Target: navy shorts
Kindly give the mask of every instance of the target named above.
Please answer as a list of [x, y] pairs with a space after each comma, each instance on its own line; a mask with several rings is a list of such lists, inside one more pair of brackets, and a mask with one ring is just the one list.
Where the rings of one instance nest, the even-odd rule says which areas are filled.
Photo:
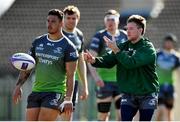
[[130, 106], [137, 109], [155, 109], [157, 108], [158, 100], [158, 93], [150, 93], [152, 94], [144, 95], [140, 95], [124, 94], [122, 95], [121, 104], [121, 106], [126, 105]]
[[78, 81], [76, 79], [75, 82], [74, 88], [72, 101], [73, 105], [74, 110], [75, 108], [75, 106], [78, 101]]
[[174, 101], [173, 103], [174, 97], [174, 86], [171, 84], [162, 84], [164, 85], [160, 85], [159, 98], [158, 104], [159, 103], [160, 104], [164, 104], [167, 108], [172, 109], [174, 105]]
[[53, 92], [32, 92], [28, 97], [27, 104], [27, 108], [34, 108], [39, 107], [37, 108], [44, 107], [54, 109], [59, 110], [59, 107], [61, 103], [62, 103], [64, 99], [64, 95], [62, 94], [57, 93]]
[[119, 91], [119, 88], [116, 82], [104, 82], [105, 86], [104, 84], [104, 87], [97, 87], [96, 90], [96, 97], [100, 99], [103, 99], [111, 96], [114, 97], [115, 97], [121, 94]]

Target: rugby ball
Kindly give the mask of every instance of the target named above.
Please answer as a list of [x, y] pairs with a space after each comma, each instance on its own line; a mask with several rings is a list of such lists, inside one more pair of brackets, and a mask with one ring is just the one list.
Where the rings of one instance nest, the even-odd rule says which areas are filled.
[[35, 59], [31, 56], [29, 54], [23, 53], [16, 53], [12, 55], [10, 59], [11, 62], [14, 67], [19, 70], [23, 71], [30, 70], [34, 67], [36, 63], [35, 64]]

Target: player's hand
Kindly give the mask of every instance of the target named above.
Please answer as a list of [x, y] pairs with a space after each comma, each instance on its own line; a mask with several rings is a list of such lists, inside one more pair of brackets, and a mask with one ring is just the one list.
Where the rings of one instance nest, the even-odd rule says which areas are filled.
[[104, 87], [104, 82], [102, 80], [98, 80], [97, 82], [96, 80], [96, 85], [100, 87]]
[[22, 92], [21, 86], [17, 85], [14, 90], [13, 93], [13, 103], [15, 104], [19, 104], [17, 103], [21, 100]]
[[114, 37], [113, 36], [111, 41], [108, 37], [104, 36], [103, 37], [104, 41], [105, 41], [107, 46], [112, 49], [112, 50], [115, 54], [121, 50], [118, 48]]
[[88, 88], [82, 88], [82, 91], [80, 97], [81, 100], [86, 100], [88, 97], [89, 93]]
[[85, 53], [84, 51], [84, 60], [87, 62], [92, 64], [95, 63], [95, 57], [93, 57], [91, 53], [90, 53], [87, 49]]
[[71, 115], [71, 114], [73, 111], [73, 104], [72, 103], [68, 103], [64, 105], [64, 109], [65, 115]]

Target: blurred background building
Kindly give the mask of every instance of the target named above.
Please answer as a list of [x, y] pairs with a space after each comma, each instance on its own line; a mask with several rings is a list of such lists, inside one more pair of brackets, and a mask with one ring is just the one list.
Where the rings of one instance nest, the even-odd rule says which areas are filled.
[[[120, 20], [121, 24], [120, 25], [121, 29], [125, 26], [126, 20], [130, 15], [135, 14], [139, 14], [143, 16], [147, 19], [147, 28], [146, 35], [154, 44], [156, 48], [159, 48], [162, 39], [165, 34], [170, 32], [175, 34], [180, 39], [180, 30], [179, 26], [180, 20], [180, 0], [0, 0], [0, 120], [24, 120], [25, 117], [26, 99], [31, 90], [31, 84], [33, 80], [33, 74], [25, 84], [23, 88], [24, 93], [23, 95], [23, 99], [19, 105], [12, 105], [12, 91], [16, 81], [18, 74], [17, 70], [12, 67], [9, 61], [11, 55], [17, 52], [27, 52], [34, 38], [38, 36], [47, 32], [45, 24], [48, 10], [54, 8], [58, 8], [62, 10], [65, 6], [70, 5], [75, 5], [80, 9], [81, 13], [81, 19], [78, 26], [83, 32], [85, 37], [85, 45], [87, 48], [91, 38], [95, 33], [99, 29], [103, 28], [104, 22], [103, 24], [104, 13], [109, 9], [114, 9], [120, 12], [121, 15]], [[89, 99], [85, 101], [79, 103], [76, 110], [74, 120], [96, 120], [96, 111], [95, 100], [94, 83], [89, 76], [89, 88], [90, 92]], [[176, 104], [180, 101], [178, 95], [180, 95], [180, 91], [176, 88], [177, 94], [177, 99], [175, 106], [175, 120], [180, 120], [180, 116], [178, 116], [178, 110], [180, 113], [180, 105]], [[180, 82], [176, 82], [176, 87], [180, 86]], [[114, 120], [114, 112], [111, 116], [111, 120]]]

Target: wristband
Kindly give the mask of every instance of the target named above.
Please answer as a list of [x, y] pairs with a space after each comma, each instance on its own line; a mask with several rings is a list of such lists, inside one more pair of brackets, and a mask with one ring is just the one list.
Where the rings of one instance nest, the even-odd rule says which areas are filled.
[[62, 102], [59, 107], [61, 112], [63, 112], [63, 111], [65, 104], [73, 104], [72, 101], [69, 101], [65, 100], [64, 102], [63, 100], [63, 104]]

